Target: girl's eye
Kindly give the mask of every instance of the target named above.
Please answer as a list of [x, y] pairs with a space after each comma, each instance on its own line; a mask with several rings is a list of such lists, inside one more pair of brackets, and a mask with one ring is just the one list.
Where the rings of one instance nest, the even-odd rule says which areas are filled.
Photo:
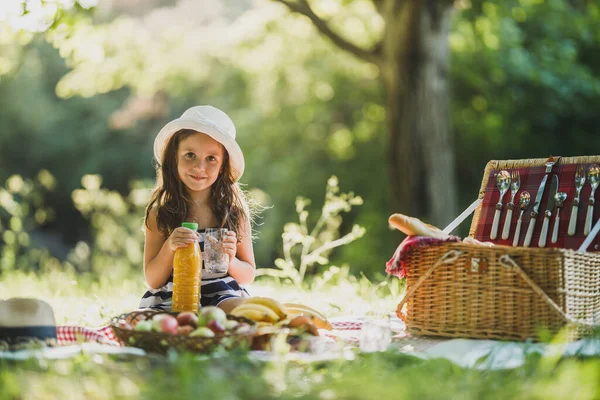
[[185, 157], [188, 159], [193, 159], [195, 158], [195, 154], [191, 152], [189, 152], [185, 154]]
[[215, 157], [211, 155], [212, 156], [209, 156], [207, 157], [208, 161], [212, 162], [216, 161], [216, 157]]

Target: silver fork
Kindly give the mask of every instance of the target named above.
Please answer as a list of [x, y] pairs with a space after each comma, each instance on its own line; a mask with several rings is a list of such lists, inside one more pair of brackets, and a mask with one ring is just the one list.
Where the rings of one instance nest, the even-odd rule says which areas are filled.
[[515, 197], [520, 187], [520, 174], [518, 170], [511, 170], [511, 196], [510, 201], [507, 205], [507, 212], [505, 218], [503, 230], [502, 235], [502, 239], [508, 239], [510, 230], [510, 226], [512, 217], [513, 210], [515, 205], [514, 202]]
[[501, 170], [501, 171], [497, 173], [495, 178], [496, 182], [500, 195], [497, 203], [496, 204], [493, 222], [490, 234], [490, 239], [495, 240], [497, 236], [501, 212], [503, 204], [503, 198], [510, 186], [511, 180], [511, 176], [509, 172], [505, 170]]
[[575, 181], [576, 195], [573, 202], [569, 224], [568, 229], [568, 235], [571, 236], [575, 235], [577, 220], [578, 208], [580, 201], [580, 193], [583, 187], [586, 180], [585, 167], [582, 165], [577, 165], [574, 181]]
[[600, 183], [600, 168], [597, 164], [593, 164], [588, 168], [587, 175], [587, 179], [590, 183], [591, 189], [588, 208], [586, 216], [585, 224], [584, 229], [584, 234], [587, 235], [590, 233], [592, 224], [593, 215], [593, 211], [595, 203], [595, 192], [597, 188]]

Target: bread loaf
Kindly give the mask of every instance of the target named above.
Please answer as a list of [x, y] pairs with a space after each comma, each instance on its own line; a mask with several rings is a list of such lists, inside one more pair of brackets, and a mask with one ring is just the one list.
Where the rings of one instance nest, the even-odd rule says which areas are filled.
[[425, 236], [440, 239], [446, 239], [450, 237], [450, 235], [446, 234], [436, 227], [432, 225], [423, 222], [417, 218], [411, 217], [401, 214], [394, 214], [389, 217], [389, 222], [393, 227], [410, 236]]

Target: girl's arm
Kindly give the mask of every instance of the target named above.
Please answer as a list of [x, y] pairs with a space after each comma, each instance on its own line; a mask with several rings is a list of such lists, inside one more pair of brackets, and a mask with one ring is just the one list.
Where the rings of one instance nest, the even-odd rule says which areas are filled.
[[230, 253], [229, 275], [233, 277], [240, 285], [247, 285], [253, 282], [255, 277], [255, 269], [256, 269], [252, 242], [250, 221], [247, 221], [241, 242], [236, 247], [236, 252], [233, 258]]
[[180, 227], [174, 230], [170, 236], [166, 238], [159, 232], [157, 224], [157, 209], [152, 209], [149, 214], [148, 219], [148, 224], [145, 228], [144, 267], [144, 274], [146, 282], [152, 289], [157, 289], [165, 284], [172, 270], [175, 250], [179, 247], [184, 247], [198, 240], [197, 233], [187, 228]]

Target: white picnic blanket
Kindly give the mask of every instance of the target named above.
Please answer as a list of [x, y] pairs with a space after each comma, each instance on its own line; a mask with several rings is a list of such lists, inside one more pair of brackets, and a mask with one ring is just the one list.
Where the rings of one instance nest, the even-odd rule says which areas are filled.
[[568, 343], [550, 343], [552, 344], [485, 340], [453, 339], [436, 344], [420, 353], [423, 358], [432, 359], [441, 358], [446, 359], [457, 365], [468, 368], [485, 369], [508, 369], [517, 368], [523, 365], [528, 354], [539, 354], [543, 357], [594, 356], [600, 356], [600, 339], [585, 339]]

